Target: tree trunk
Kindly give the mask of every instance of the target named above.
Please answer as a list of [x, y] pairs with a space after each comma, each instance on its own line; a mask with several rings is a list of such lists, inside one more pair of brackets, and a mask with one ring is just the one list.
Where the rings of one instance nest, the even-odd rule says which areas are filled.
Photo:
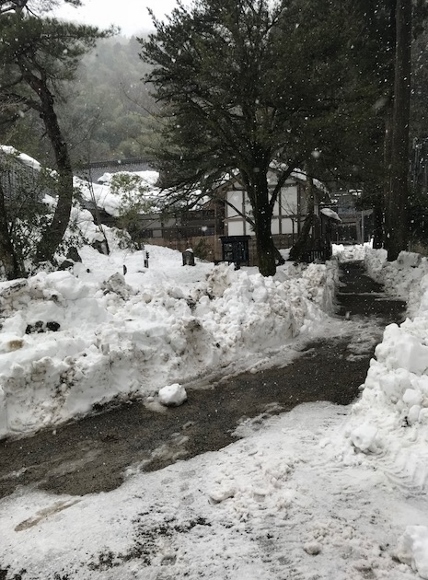
[[260, 171], [255, 174], [254, 185], [249, 193], [249, 197], [252, 202], [254, 217], [254, 230], [256, 238], [256, 247], [260, 273], [264, 276], [273, 276], [276, 272], [276, 253], [271, 230], [272, 211], [269, 202], [269, 193], [267, 177], [267, 172]]
[[276, 272], [276, 254], [271, 232], [271, 222], [270, 218], [266, 218], [263, 216], [259, 216], [255, 223], [255, 229], [257, 253], [260, 273], [264, 276], [274, 276]]
[[373, 208], [374, 225], [373, 236], [373, 249], [379, 249], [383, 247], [384, 225], [384, 212], [383, 191], [375, 194]]
[[310, 253], [314, 248], [315, 243], [321, 244], [321, 236], [319, 214], [319, 206], [318, 193], [315, 201], [315, 189], [313, 186], [313, 180], [308, 176], [306, 185], [307, 207], [307, 214], [302, 228], [297, 240], [290, 250], [289, 259], [295, 261], [303, 261], [307, 260]]
[[307, 260], [310, 253], [313, 248], [313, 242], [311, 234], [313, 227], [315, 218], [314, 213], [313, 205], [308, 209], [308, 213], [306, 217], [300, 234], [296, 242], [292, 247], [289, 254], [289, 259], [296, 262]]
[[407, 249], [408, 237], [407, 211], [409, 191], [408, 178], [409, 156], [409, 127], [411, 83], [411, 56], [412, 0], [397, 0], [396, 9], [396, 40], [395, 63], [392, 143], [391, 154], [389, 199], [386, 206], [388, 212], [386, 245], [388, 254], [388, 261], [396, 260], [400, 252]]
[[22, 276], [21, 268], [20, 268], [12, 242], [10, 238], [8, 226], [7, 212], [5, 204], [4, 191], [0, 183], [0, 261], [4, 269], [5, 276], [9, 280], [15, 279]]
[[42, 233], [41, 239], [38, 245], [36, 257], [37, 261], [51, 261], [58, 246], [62, 241], [70, 219], [74, 189], [73, 182], [73, 173], [67, 145], [63, 137], [54, 107], [54, 99], [52, 94], [44, 81], [33, 77], [29, 82], [34, 90], [38, 92], [42, 104], [41, 116], [55, 155], [58, 175], [58, 195], [56, 207], [52, 221]]
[[383, 159], [384, 163], [383, 180], [383, 197], [382, 201], [384, 217], [383, 232], [383, 244], [386, 249], [388, 245], [388, 240], [391, 234], [391, 229], [394, 223], [392, 216], [391, 197], [390, 193], [391, 177], [391, 162], [392, 146], [393, 124], [393, 101], [392, 96], [386, 106], [385, 119], [385, 129], [384, 144]]

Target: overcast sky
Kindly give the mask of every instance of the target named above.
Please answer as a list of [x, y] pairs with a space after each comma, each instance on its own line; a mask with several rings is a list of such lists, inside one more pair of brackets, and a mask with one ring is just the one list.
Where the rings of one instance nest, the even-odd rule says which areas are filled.
[[56, 16], [66, 19], [97, 26], [102, 29], [106, 28], [112, 24], [120, 27], [123, 35], [130, 36], [151, 29], [151, 19], [148, 13], [148, 8], [152, 9], [156, 17], [162, 19], [165, 14], [169, 14], [176, 5], [176, 0], [83, 0], [85, 6], [77, 9], [66, 5], [54, 11]]

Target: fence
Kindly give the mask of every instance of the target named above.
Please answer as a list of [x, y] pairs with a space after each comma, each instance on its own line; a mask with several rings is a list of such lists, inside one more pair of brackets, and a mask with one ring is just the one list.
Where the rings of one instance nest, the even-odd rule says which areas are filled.
[[[216, 262], [222, 261], [222, 246], [221, 239], [217, 236], [210, 235], [198, 236], [190, 237], [185, 240], [181, 239], [173, 240], [162, 238], [150, 238], [147, 243], [177, 250], [181, 253], [190, 248], [194, 251], [195, 257], [209, 261]], [[284, 235], [274, 235], [273, 238], [275, 245], [278, 249], [288, 249], [294, 244], [296, 236], [283, 234]], [[249, 250], [250, 266], [258, 266], [256, 240], [252, 236], [249, 240]]]

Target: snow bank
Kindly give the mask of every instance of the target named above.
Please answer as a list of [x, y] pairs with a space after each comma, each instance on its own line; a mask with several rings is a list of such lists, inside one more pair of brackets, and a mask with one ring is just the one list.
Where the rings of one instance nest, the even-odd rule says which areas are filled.
[[[264, 278], [253, 268], [234, 270], [233, 266], [197, 262], [196, 268], [182, 267], [181, 253], [152, 245], [146, 248], [150, 255], [149, 269], [143, 267], [145, 252], [116, 251], [107, 257], [86, 246], [79, 250], [84, 262], [75, 264], [73, 271], [47, 273], [43, 272], [26, 280], [0, 283], [1, 330], [0, 337], [0, 436], [27, 433], [91, 412], [94, 406], [130, 396], [151, 397], [166, 385], [194, 380], [209, 372], [218, 372], [233, 361], [279, 347], [302, 333], [317, 329], [332, 307], [336, 270], [335, 263], [295, 267], [289, 263], [280, 268], [275, 278]], [[124, 263], [127, 274], [122, 274]]]
[[404, 442], [413, 449], [428, 440], [428, 272], [427, 259], [417, 254], [402, 252], [396, 262], [386, 263], [386, 252], [382, 250], [365, 250], [365, 260], [372, 275], [398, 296], [409, 298], [409, 312], [413, 311], [413, 317], [408, 317], [401, 325], [391, 324], [384, 331], [383, 341], [376, 347], [375, 357], [371, 362], [360, 400], [353, 406], [352, 417], [347, 426], [346, 434], [355, 452], [389, 452], [402, 446]]
[[428, 440], [428, 292], [428, 273], [427, 260], [419, 255], [406, 252], [402, 252], [396, 262], [387, 263], [385, 251], [367, 250], [365, 259], [372, 274], [387, 287], [395, 290], [396, 295], [409, 298], [410, 308], [414, 312], [414, 316], [405, 320], [401, 325], [391, 324], [385, 329], [382, 343], [376, 347], [375, 358], [371, 362], [360, 400], [354, 405], [351, 419], [347, 427], [347, 435], [356, 452], [388, 452], [403, 445], [404, 441], [414, 449]]
[[[363, 258], [371, 275], [397, 296], [408, 300], [408, 317], [401, 325], [393, 324], [386, 327], [382, 341], [377, 347], [362, 389], [362, 396], [353, 406], [349, 417], [330, 443], [336, 451], [336, 456], [346, 464], [366, 463], [383, 472], [389, 482], [410, 494], [425, 493], [428, 485], [428, 259], [410, 252], [402, 252], [395, 262], [386, 262], [386, 251], [365, 248]], [[397, 556], [401, 561], [409, 564], [423, 578], [428, 578], [428, 541], [427, 529], [420, 526], [409, 526], [398, 543]]]
[[402, 562], [411, 566], [413, 570], [417, 571], [420, 577], [424, 579], [428, 579], [428, 528], [424, 526], [408, 526], [400, 540], [396, 553], [396, 557]]

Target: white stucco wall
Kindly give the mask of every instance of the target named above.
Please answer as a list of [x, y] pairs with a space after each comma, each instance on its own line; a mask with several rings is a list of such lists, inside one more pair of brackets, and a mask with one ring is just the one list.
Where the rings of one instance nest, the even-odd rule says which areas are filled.
[[246, 235], [250, 234], [250, 235], [254, 232], [248, 231], [249, 232], [244, 232], [243, 221], [241, 220], [239, 221], [230, 221], [228, 222], [227, 235], [231, 236], [238, 235]]
[[[292, 234], [297, 229], [288, 215], [297, 213], [298, 207], [298, 185], [294, 182], [283, 187], [280, 195], [274, 206], [272, 225], [272, 232], [274, 235], [279, 234]], [[228, 235], [255, 235], [248, 223], [244, 227], [244, 221], [234, 209], [227, 205], [226, 208], [226, 219]], [[251, 206], [245, 193], [241, 190], [232, 190], [227, 193], [227, 198], [234, 206], [242, 211], [247, 215], [252, 216], [252, 211]]]

